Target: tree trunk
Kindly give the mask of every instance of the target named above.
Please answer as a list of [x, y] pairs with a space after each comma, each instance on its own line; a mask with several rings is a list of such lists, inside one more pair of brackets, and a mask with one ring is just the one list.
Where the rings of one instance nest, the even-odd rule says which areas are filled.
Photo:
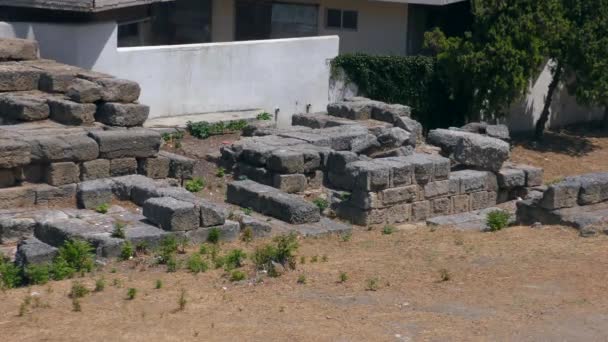
[[550, 114], [550, 109], [555, 91], [559, 85], [563, 71], [562, 63], [558, 63], [555, 70], [553, 74], [553, 78], [550, 84], [549, 83], [548, 91], [544, 106], [541, 115], [536, 124], [535, 131], [535, 136], [537, 140], [542, 140], [545, 129], [546, 124], [548, 121]]
[[604, 108], [604, 114], [602, 122], [602, 127], [604, 130], [608, 130], [608, 105], [605, 105]]

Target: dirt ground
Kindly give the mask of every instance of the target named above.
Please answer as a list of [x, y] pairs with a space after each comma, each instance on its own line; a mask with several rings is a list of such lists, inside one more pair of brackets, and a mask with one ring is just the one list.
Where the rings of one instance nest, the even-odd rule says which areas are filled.
[[[495, 233], [465, 232], [452, 229], [405, 225], [389, 236], [377, 230], [355, 230], [350, 238], [332, 237], [300, 240], [297, 269], [275, 279], [257, 273], [249, 259], [244, 267], [249, 280], [232, 284], [222, 269], [195, 275], [183, 269], [175, 273], [167, 273], [164, 266], [150, 266], [150, 258], [113, 263], [79, 280], [92, 290], [96, 280], [102, 278], [108, 283], [104, 291], [90, 294], [81, 300], [82, 312], [74, 312], [68, 295], [73, 280], [0, 292], [0, 341], [370, 341], [608, 341], [608, 235], [582, 239], [574, 229], [560, 227], [515, 227]], [[591, 133], [563, 132], [552, 134], [541, 144], [516, 141], [512, 160], [544, 167], [546, 181], [569, 175], [608, 169], [608, 138]], [[178, 152], [201, 159], [237, 137], [223, 136], [202, 142], [187, 136]], [[222, 190], [230, 176], [216, 177], [217, 169], [210, 162], [200, 162], [196, 174], [205, 178], [208, 186], [201, 196], [219, 200], [223, 198]], [[240, 242], [222, 245], [222, 251], [240, 247], [250, 254], [255, 247], [269, 241], [256, 241], [250, 244]], [[19, 311], [24, 299], [33, 294], [35, 298], [21, 317]], [[128, 288], [137, 288], [136, 299], [126, 300]], [[178, 310], [182, 289], [187, 303], [183, 310]], [[338, 282], [341, 272], [349, 278], [344, 282]], [[162, 280], [163, 288], [155, 289], [156, 280]], [[303, 275], [306, 284], [297, 283]]]

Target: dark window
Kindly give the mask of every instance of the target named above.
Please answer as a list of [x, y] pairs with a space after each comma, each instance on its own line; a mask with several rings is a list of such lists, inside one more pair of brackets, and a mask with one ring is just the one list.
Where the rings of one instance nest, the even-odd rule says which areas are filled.
[[351, 11], [345, 10], [344, 12], [343, 10], [342, 28], [347, 29], [357, 30], [358, 26], [358, 12], [356, 11]]
[[317, 36], [318, 10], [317, 5], [293, 4], [277, 3], [273, 3], [272, 7], [271, 30], [271, 38], [287, 38], [294, 37]]
[[327, 28], [336, 28], [340, 29], [342, 26], [342, 11], [338, 9], [327, 9], [326, 24]]

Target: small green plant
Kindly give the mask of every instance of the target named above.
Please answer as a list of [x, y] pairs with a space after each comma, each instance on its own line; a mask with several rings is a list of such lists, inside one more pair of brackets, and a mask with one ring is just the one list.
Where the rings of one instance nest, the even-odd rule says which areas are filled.
[[191, 135], [197, 138], [202, 139], [206, 139], [213, 135], [218, 135], [240, 131], [247, 126], [247, 122], [244, 120], [237, 120], [239, 121], [221, 122], [211, 123], [203, 121], [199, 122], [187, 122], [187, 128]]
[[224, 177], [226, 172], [225, 168], [221, 167], [220, 166], [217, 170], [216, 175], [216, 177], [221, 178], [223, 178]]
[[94, 264], [94, 255], [93, 253], [94, 249], [91, 244], [83, 240], [74, 239], [67, 241], [64, 245], [59, 248], [58, 254], [59, 262], [63, 263], [64, 260], [66, 265], [75, 271], [83, 273], [92, 271]]
[[495, 210], [488, 213], [486, 217], [486, 223], [490, 231], [494, 231], [493, 232], [501, 230], [507, 227], [509, 222], [510, 215], [506, 212], [501, 210]]
[[183, 311], [185, 309], [187, 302], [186, 295], [186, 291], [183, 289], [181, 289], [180, 296], [178, 300], [178, 305], [179, 311]]
[[243, 231], [242, 233], [241, 240], [244, 242], [248, 243], [252, 241], [253, 241], [254, 235], [253, 229], [250, 227], [246, 227]]
[[390, 235], [394, 233], [396, 229], [394, 226], [388, 225], [386, 225], [383, 227], [382, 234], [386, 235]]
[[72, 283], [72, 286], [69, 295], [70, 298], [82, 298], [88, 294], [89, 290], [81, 283], [77, 281], [76, 281]]
[[31, 303], [31, 296], [27, 295], [26, 295], [20, 305], [18, 315], [20, 317], [24, 316], [26, 314]]
[[139, 242], [138, 242], [135, 247], [136, 253], [139, 255], [147, 255], [149, 251], [149, 247], [147, 242], [143, 241]]
[[295, 256], [294, 254], [299, 246], [297, 239], [297, 235], [293, 232], [288, 235], [283, 235], [275, 237], [272, 244], [267, 244], [256, 248], [252, 259], [257, 268], [268, 271], [271, 276], [277, 275], [274, 269], [273, 263], [277, 263], [283, 266], [288, 266], [292, 269], [295, 269], [296, 265]]
[[135, 299], [135, 298], [137, 294], [137, 289], [135, 288], [129, 288], [127, 291], [127, 300], [131, 300]]
[[98, 213], [103, 214], [107, 214], [109, 210], [109, 204], [107, 203], [103, 203], [96, 207], [95, 210]]
[[253, 213], [253, 209], [248, 207], [247, 208], [243, 208], [242, 210], [245, 215], [249, 216]]
[[256, 117], [258, 121], [268, 121], [272, 119], [272, 117], [270, 113], [266, 112], [261, 112], [263, 113], [259, 113]]
[[163, 287], [163, 283], [162, 280], [158, 279], [155, 282], [155, 289], [161, 289]]
[[201, 255], [198, 253], [193, 253], [188, 259], [186, 263], [186, 265], [189, 271], [195, 274], [196, 274], [207, 271], [209, 266], [208, 265], [203, 259]]
[[120, 279], [115, 278], [114, 280], [113, 278], [112, 286], [113, 286], [117, 288], [123, 287], [122, 286], [122, 281], [121, 283]]
[[168, 273], [172, 273], [176, 272], [179, 268], [179, 263], [175, 255], [173, 253], [166, 262], [167, 270]]
[[125, 239], [125, 230], [126, 224], [122, 222], [117, 222], [114, 224], [114, 228], [110, 236], [114, 238]]
[[302, 285], [307, 283], [307, 279], [305, 275], [303, 274], [302, 274], [298, 276], [297, 283]]
[[446, 282], [450, 280], [451, 280], [451, 276], [450, 272], [446, 269], [441, 269], [439, 272], [440, 277], [440, 281], [442, 282]]
[[327, 255], [323, 255], [321, 261], [324, 262], [328, 262], [328, 257]]
[[106, 284], [106, 282], [104, 278], [99, 278], [101, 279], [96, 280], [94, 292], [100, 292], [104, 291]]
[[231, 273], [230, 277], [230, 281], [233, 282], [241, 281], [245, 279], [246, 278], [246, 274], [242, 271], [238, 270], [233, 270]]
[[57, 256], [54, 260], [50, 265], [49, 271], [52, 279], [55, 280], [61, 280], [72, 277], [76, 271], [63, 257]]
[[347, 242], [351, 240], [352, 238], [352, 233], [350, 232], [345, 232], [347, 233], [343, 233], [340, 237], [342, 242]]
[[377, 291], [379, 287], [378, 282], [379, 284], [379, 280], [376, 278], [370, 278], [366, 280], [366, 284], [365, 289], [368, 291]]
[[75, 312], [81, 312], [82, 310], [81, 303], [80, 305], [80, 300], [77, 298], [73, 298], [72, 301], [72, 310]]
[[214, 244], [218, 244], [220, 240], [221, 235], [221, 231], [219, 228], [215, 227], [210, 229], [207, 238], [207, 242]]
[[178, 253], [181, 254], [186, 254], [186, 249], [188, 246], [190, 242], [188, 238], [188, 237], [183, 236], [185, 237], [181, 237], [178, 242]]
[[318, 262], [318, 257], [319, 256], [316, 255], [312, 256], [310, 261], [311, 263], [315, 263]]
[[326, 199], [322, 198], [315, 198], [313, 201], [314, 204], [318, 207], [321, 212], [323, 212], [329, 207], [329, 203]]
[[300, 259], [300, 264], [305, 264], [306, 262], [306, 258], [305, 256], [301, 256]]
[[226, 255], [225, 259], [225, 263], [224, 265], [228, 270], [236, 268], [239, 268], [243, 266], [243, 261], [247, 258], [247, 254], [240, 249], [235, 249], [231, 251]]
[[204, 179], [199, 177], [196, 177], [185, 182], [185, 187], [188, 191], [193, 193], [197, 193], [201, 191], [205, 188], [205, 183]]
[[339, 282], [341, 283], [345, 283], [349, 278], [347, 274], [348, 273], [342, 272], [340, 272], [339, 278]]
[[26, 267], [24, 272], [25, 274], [25, 278], [27, 279], [27, 283], [35, 285], [42, 285], [47, 283], [51, 278], [50, 268], [49, 264], [42, 264], [38, 265], [34, 264], [31, 264]]
[[159, 246], [157, 253], [157, 260], [159, 264], [165, 264], [173, 257], [176, 252], [177, 254], [178, 246], [178, 242], [175, 236], [169, 235], [162, 239]]
[[125, 241], [122, 246], [120, 255], [120, 259], [123, 260], [128, 260], [132, 258], [135, 254], [135, 249], [131, 242], [129, 241]]

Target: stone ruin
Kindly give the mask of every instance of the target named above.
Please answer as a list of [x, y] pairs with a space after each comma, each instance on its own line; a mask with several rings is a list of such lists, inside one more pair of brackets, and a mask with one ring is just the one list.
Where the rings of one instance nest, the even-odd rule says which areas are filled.
[[[317, 221], [320, 216], [309, 202], [294, 205], [300, 198], [286, 195], [326, 188], [333, 215], [358, 225], [370, 225], [412, 222], [465, 222], [473, 217], [479, 221], [480, 217], [469, 213], [489, 208], [520, 197], [524, 198], [542, 183], [543, 169], [507, 162], [510, 155], [509, 132], [505, 125], [470, 124], [461, 128], [431, 130], [425, 143], [422, 125], [411, 118], [411, 108], [401, 105], [393, 105], [358, 97], [329, 105], [326, 113], [298, 114], [293, 117], [293, 126], [287, 129], [278, 129], [270, 123], [254, 124], [246, 129], [248, 137], [222, 149], [221, 163], [249, 181], [235, 182], [229, 186], [227, 201], [288, 221]], [[286, 203], [278, 205], [276, 198], [293, 200], [292, 210]]]

